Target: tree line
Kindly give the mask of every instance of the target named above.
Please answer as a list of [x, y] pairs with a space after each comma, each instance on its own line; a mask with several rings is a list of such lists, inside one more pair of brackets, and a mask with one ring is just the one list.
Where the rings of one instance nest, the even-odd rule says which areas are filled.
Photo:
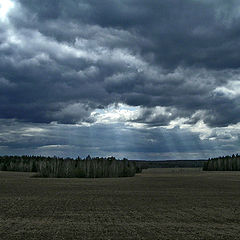
[[130, 161], [125, 158], [122, 160], [118, 160], [114, 157], [102, 158], [97, 157], [93, 158], [89, 156], [83, 159], [79, 158], [79, 157], [75, 159], [71, 158], [47, 157], [41, 156], [31, 156], [25, 155], [23, 156], [0, 156], [0, 171], [8, 171], [31, 172], [36, 172], [38, 177], [47, 177], [68, 178], [72, 177], [83, 178], [90, 178], [113, 177], [131, 177], [135, 175], [135, 173], [139, 173], [142, 171], [141, 166], [134, 161]]
[[209, 158], [207, 162], [204, 163], [203, 170], [208, 171], [240, 171], [240, 157], [238, 154], [234, 155], [234, 154], [231, 156], [226, 156], [215, 158]]

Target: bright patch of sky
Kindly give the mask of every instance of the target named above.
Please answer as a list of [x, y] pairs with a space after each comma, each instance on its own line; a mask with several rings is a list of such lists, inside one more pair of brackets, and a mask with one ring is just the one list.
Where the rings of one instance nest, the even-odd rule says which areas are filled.
[[109, 124], [115, 123], [126, 122], [133, 120], [134, 120], [139, 113], [140, 109], [140, 107], [135, 107], [129, 106], [125, 104], [121, 104], [115, 105], [113, 104], [104, 109], [98, 109], [92, 112], [91, 115], [97, 119], [96, 123]]
[[239, 80], [237, 81], [229, 81], [227, 85], [225, 86], [217, 87], [214, 92], [214, 93], [222, 95], [227, 97], [231, 99], [232, 98], [234, 98], [240, 95], [240, 82]]
[[[149, 126], [145, 125], [147, 124], [134, 122], [140, 115], [142, 110], [139, 106], [135, 107], [129, 106], [125, 104], [120, 104], [116, 105], [111, 105], [107, 108], [103, 109], [98, 109], [92, 112], [91, 116], [95, 118], [96, 122], [88, 125], [103, 124], [101, 125], [120, 124], [123, 128], [127, 127], [132, 128], [145, 129]], [[201, 140], [208, 140], [213, 141], [217, 139], [224, 141], [233, 141], [237, 139], [237, 134], [233, 134], [240, 131], [240, 124], [237, 124], [226, 127], [212, 128], [208, 127], [202, 120], [197, 122], [194, 124], [188, 124], [187, 122], [190, 118], [176, 118], [170, 122], [168, 126], [161, 126], [151, 127], [149, 128], [172, 129], [177, 128], [189, 131], [193, 133], [198, 133]], [[156, 107], [155, 112], [167, 115], [168, 113], [165, 108], [160, 107]], [[200, 114], [201, 112], [195, 113]]]
[[1, 21], [5, 21], [7, 20], [7, 16], [10, 10], [14, 7], [14, 3], [12, 1], [8, 0], [0, 0], [0, 19]]

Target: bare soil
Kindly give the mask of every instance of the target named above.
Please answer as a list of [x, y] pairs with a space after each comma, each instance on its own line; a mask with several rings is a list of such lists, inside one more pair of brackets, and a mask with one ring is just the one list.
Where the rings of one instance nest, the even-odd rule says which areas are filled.
[[240, 227], [240, 172], [204, 172], [199, 169], [148, 169], [132, 178], [92, 179], [65, 179], [43, 178], [32, 178], [32, 173], [0, 172], [0, 240], [25, 239], [45, 239], [82, 239], [86, 240], [103, 239], [145, 239], [149, 240], [158, 239], [239, 239]]

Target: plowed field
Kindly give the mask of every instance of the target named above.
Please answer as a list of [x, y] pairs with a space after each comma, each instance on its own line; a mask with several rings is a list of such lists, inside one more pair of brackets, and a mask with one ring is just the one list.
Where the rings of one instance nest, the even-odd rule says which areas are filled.
[[47, 240], [58, 239], [82, 239], [86, 240], [103, 239], [144, 239], [148, 240], [161, 239], [239, 239], [240, 233], [240, 172], [203, 172], [199, 169], [149, 169], [131, 178], [93, 179], [65, 179], [33, 178], [30, 173], [0, 172], [0, 240], [25, 239]]

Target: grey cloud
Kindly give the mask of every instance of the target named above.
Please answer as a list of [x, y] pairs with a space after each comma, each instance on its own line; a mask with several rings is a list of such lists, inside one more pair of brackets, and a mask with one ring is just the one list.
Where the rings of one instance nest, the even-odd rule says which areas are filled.
[[84, 106], [83, 104], [79, 104], [75, 103], [76, 104], [69, 105], [62, 109], [58, 112], [54, 113], [53, 116], [50, 116], [54, 119], [58, 119], [58, 122], [65, 123], [71, 123], [73, 124], [77, 122], [94, 122], [94, 118], [90, 117], [91, 111], [88, 106]]
[[89, 154], [93, 156], [108, 156], [113, 155], [120, 158], [127, 157], [131, 159], [165, 159], [170, 157], [173, 159], [183, 159], [202, 158], [206, 158], [210, 156], [227, 153], [227, 149], [225, 149], [225, 145], [229, 145], [234, 152], [237, 148], [237, 140], [233, 140], [223, 144], [223, 150], [220, 146], [218, 141], [200, 140], [198, 134], [189, 132], [178, 128], [170, 129], [157, 128], [153, 129], [142, 129], [126, 128], [123, 124], [99, 125], [95, 125], [90, 127], [60, 124], [33, 124], [14, 121], [0, 120], [0, 148], [1, 154], [33, 154], [52, 155], [76, 157], [78, 156], [85, 157]]
[[[33, 12], [41, 32], [47, 35], [54, 36], [56, 30], [57, 40], [66, 39], [66, 36], [72, 36], [73, 41], [76, 37], [77, 27], [70, 27], [76, 32], [59, 33], [59, 28], [48, 30], [48, 26], [61, 19], [72, 24], [79, 24], [81, 30], [81, 24], [94, 25], [100, 26], [104, 29], [108, 28], [123, 29], [129, 32], [143, 36], [147, 40], [140, 43], [137, 41], [134, 48], [132, 44], [128, 41], [124, 42], [126, 47], [131, 46], [133, 49], [138, 49], [144, 56], [152, 55], [154, 60], [162, 65], [172, 68], [180, 64], [195, 65], [219, 69], [224, 68], [238, 67], [238, 58], [234, 53], [239, 47], [239, 39], [238, 28], [239, 16], [235, 10], [240, 4], [236, 1], [232, 1], [227, 4], [223, 1], [210, 1], [212, 2], [187, 0], [183, 1], [163, 1], [159, 2], [155, 1], [122, 1], [118, 3], [107, 0], [100, 1], [41, 1], [40, 5], [37, 1], [19, 1], [25, 6], [27, 10]], [[44, 27], [40, 23], [44, 22]], [[225, 58], [221, 58], [224, 54]]]
[[[232, 99], [214, 94], [215, 89], [220, 86], [224, 86], [239, 75], [239, 15], [236, 10], [239, 5], [238, 1], [195, 1], [191, 0], [157, 1], [145, 1], [141, 0], [114, 2], [109, 0], [97, 1], [52, 1], [18, 0], [15, 10], [10, 11], [9, 23], [4, 23], [1, 27], [0, 46], [0, 118], [13, 118], [26, 121], [48, 123], [54, 121], [64, 123], [95, 122], [90, 113], [97, 108], [103, 108], [114, 103], [124, 103], [134, 106], [140, 106], [143, 110], [136, 122], [146, 123], [150, 126], [166, 125], [175, 118], [182, 117], [190, 118], [188, 122], [193, 124], [200, 120], [212, 127], [217, 126], [225, 126], [239, 122], [239, 99], [237, 95]], [[157, 106], [167, 107], [172, 116], [156, 114], [153, 110]]]
[[151, 126], [153, 127], [156, 126], [168, 126], [171, 120], [175, 119], [178, 115], [175, 113], [177, 113], [176, 109], [169, 109], [147, 108], [142, 108], [138, 117], [132, 120], [132, 122], [148, 124], [146, 125]]

